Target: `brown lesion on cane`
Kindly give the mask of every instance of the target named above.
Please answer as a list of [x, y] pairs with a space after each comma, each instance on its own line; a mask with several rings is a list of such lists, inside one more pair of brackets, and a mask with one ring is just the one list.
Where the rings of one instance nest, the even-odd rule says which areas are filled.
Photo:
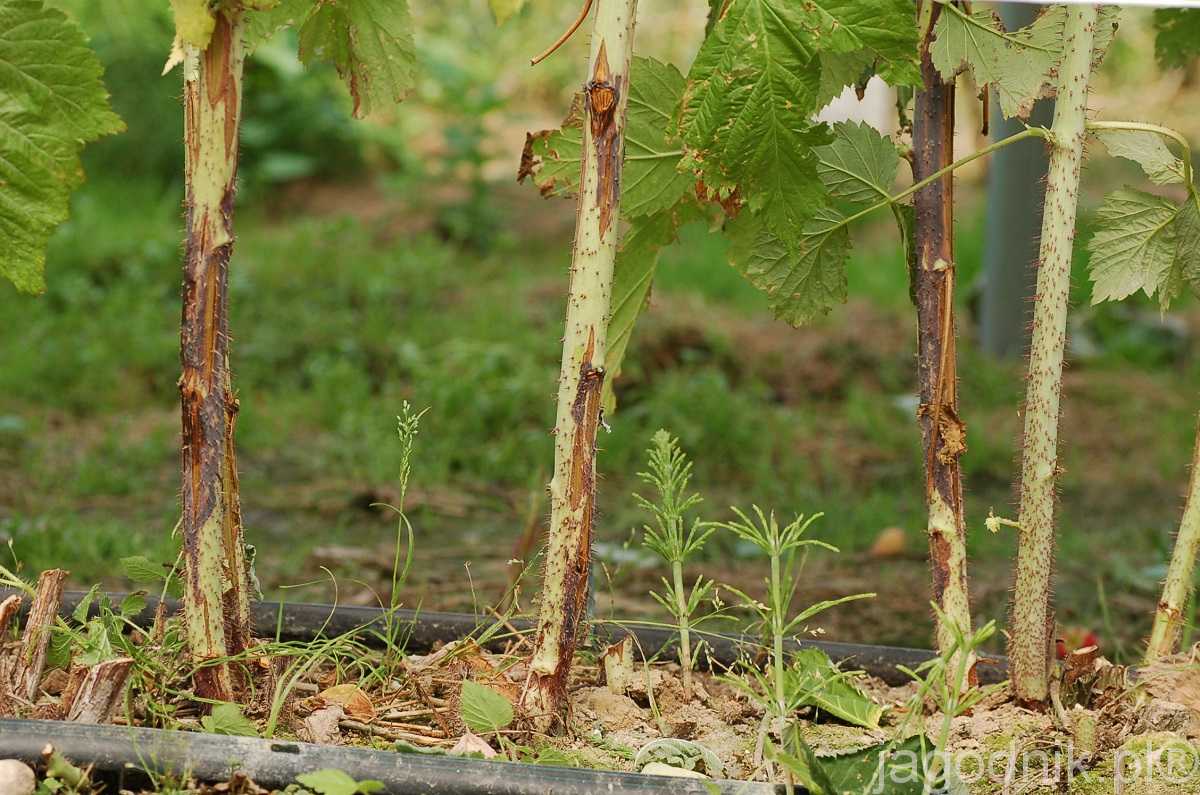
[[226, 112], [224, 124], [224, 140], [226, 156], [231, 156], [236, 149], [237, 143], [238, 120], [236, 111], [239, 99], [238, 93], [239, 89], [237, 77], [234, 72], [234, 21], [225, 13], [217, 13], [213, 33], [208, 46], [202, 54], [206, 93], [210, 107], [214, 109], [223, 103], [232, 112]]
[[604, 236], [611, 225], [619, 201], [622, 148], [621, 137], [616, 120], [616, 110], [621, 99], [622, 79], [621, 75], [613, 75], [608, 60], [605, 42], [601, 41], [592, 76], [585, 88], [585, 100], [590, 126], [591, 137], [597, 160], [597, 205], [599, 209], [600, 237]]
[[[579, 379], [571, 411], [575, 427], [572, 443], [567, 499], [571, 512], [567, 536], [578, 540], [576, 546], [568, 552], [562, 639], [561, 647], [564, 658], [559, 660], [554, 679], [567, 671], [570, 663], [569, 657], [579, 623], [586, 612], [591, 550], [595, 513], [595, 471], [596, 435], [600, 423], [601, 397], [605, 371], [592, 362], [595, 351], [595, 331], [591, 330], [582, 354], [579, 370]], [[565, 682], [554, 681], [550, 687], [565, 687]]]

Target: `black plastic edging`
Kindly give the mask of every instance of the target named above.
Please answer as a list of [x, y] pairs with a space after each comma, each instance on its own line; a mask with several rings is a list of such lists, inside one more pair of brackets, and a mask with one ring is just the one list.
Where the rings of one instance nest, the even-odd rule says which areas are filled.
[[[289, 641], [311, 640], [317, 636], [334, 637], [357, 630], [369, 629], [383, 632], [385, 610], [374, 607], [295, 603], [257, 602], [251, 605], [255, 635]], [[789, 642], [788, 649], [815, 648], [822, 650], [836, 663], [850, 669], [861, 670], [892, 685], [902, 685], [912, 680], [896, 667], [900, 665], [913, 669], [934, 657], [933, 652], [909, 648], [854, 644], [804, 639]], [[393, 620], [409, 629], [406, 649], [413, 652], [425, 652], [441, 644], [465, 637], [493, 624], [493, 620], [466, 614], [425, 611], [397, 610]], [[623, 627], [607, 622], [592, 622], [595, 643], [610, 643], [626, 634], [633, 634], [647, 658], [670, 648], [676, 643], [676, 634], [669, 630], [651, 627]], [[725, 666], [735, 663], [752, 638], [746, 636], [705, 634], [712, 662]], [[1007, 660], [1002, 657], [981, 657], [977, 669], [979, 682], [987, 684], [1003, 681], [1007, 676]], [[152, 623], [159, 599], [148, 596], [146, 608], [130, 620], [142, 627]], [[60, 613], [70, 615], [86, 593], [80, 590], [65, 593]], [[532, 629], [532, 622], [515, 618], [509, 622], [517, 630]], [[167, 599], [168, 610], [174, 612], [182, 606], [178, 600]], [[119, 604], [126, 594], [108, 594], [114, 604]], [[0, 588], [0, 600], [12, 592]], [[362, 640], [368, 643], [373, 639], [365, 633]]]
[[784, 790], [766, 783], [704, 780], [498, 762], [447, 756], [434, 756], [190, 732], [44, 721], [0, 719], [0, 758], [15, 758], [36, 765], [46, 744], [51, 744], [74, 764], [112, 775], [137, 770], [158, 775], [192, 776], [203, 782], [227, 781], [233, 771], [243, 771], [260, 786], [282, 789], [303, 774], [329, 768], [340, 769], [358, 780], [380, 780], [391, 795], [595, 795], [599, 793], [674, 795], [776, 795]]

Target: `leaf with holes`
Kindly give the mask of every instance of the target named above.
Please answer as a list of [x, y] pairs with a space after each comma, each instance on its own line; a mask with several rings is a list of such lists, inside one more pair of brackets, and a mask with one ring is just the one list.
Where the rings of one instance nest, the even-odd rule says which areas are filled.
[[305, 21], [299, 31], [300, 60], [307, 65], [317, 60], [332, 63], [349, 87], [356, 117], [363, 117], [378, 107], [403, 100], [414, 85], [416, 54], [407, 0], [342, 0], [336, 3], [321, 3]]
[[815, 110], [820, 77], [813, 61], [817, 48], [803, 30], [808, 17], [799, 4], [777, 0], [733, 0], [702, 46], [689, 72], [681, 122], [689, 168], [723, 198], [738, 190], [753, 212], [762, 215], [767, 225], [781, 235], [802, 224], [827, 197], [817, 174], [813, 148], [830, 141], [822, 125], [816, 125], [809, 119]]
[[84, 180], [80, 154], [83, 144], [124, 129], [122, 121], [111, 111], [102, 78], [103, 70], [78, 26], [57, 10], [44, 8], [41, 0], [0, 0], [0, 163], [0, 236], [5, 242], [0, 258], [0, 276], [12, 282], [20, 292], [35, 294], [44, 291], [45, 248], [51, 231], [68, 217], [70, 192]]

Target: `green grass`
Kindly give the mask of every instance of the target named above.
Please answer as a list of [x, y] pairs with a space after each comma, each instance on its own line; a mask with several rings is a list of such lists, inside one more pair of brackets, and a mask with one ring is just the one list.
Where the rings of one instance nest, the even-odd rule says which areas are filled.
[[[389, 496], [398, 462], [393, 425], [402, 399], [429, 410], [418, 442], [410, 510], [418, 535], [418, 573], [428, 582], [461, 582], [460, 560], [473, 560], [483, 581], [502, 568], [523, 521], [530, 486], [551, 463], [553, 411], [570, 223], [569, 207], [500, 196], [509, 241], [482, 255], [422, 234], [404, 236], [351, 218], [273, 217], [253, 207], [240, 210], [231, 284], [233, 362], [242, 408], [237, 437], [249, 539], [260, 547], [259, 574], [267, 589], [319, 575], [309, 553], [317, 545], [380, 549], [394, 534], [390, 517], [367, 506]], [[863, 554], [885, 526], [907, 529], [910, 580], [924, 582], [920, 453], [913, 413], [915, 326], [894, 233], [884, 225], [858, 230], [850, 275], [852, 303], [813, 328], [796, 332], [769, 318], [763, 299], [725, 261], [723, 239], [700, 226], [684, 229], [681, 244], [664, 254], [652, 310], [635, 336], [610, 433], [601, 435], [601, 542], [619, 548], [640, 519], [631, 495], [646, 444], [655, 428], [670, 428], [693, 460], [707, 518], [727, 518], [729, 504], [772, 506], [782, 513], [825, 511], [812, 534], [841, 546], [843, 557], [810, 564], [811, 589], [880, 590], [895, 626], [855, 625], [856, 606], [846, 607], [840, 637], [926, 644], [929, 625], [924, 595]], [[47, 295], [32, 300], [0, 286], [0, 532], [28, 568], [65, 565], [77, 581], [119, 583], [115, 559], [134, 554], [171, 559], [177, 507], [179, 197], [132, 182], [91, 182], [50, 248]], [[1063, 452], [1059, 596], [1062, 620], [1099, 626], [1098, 576], [1131, 613], [1116, 631], [1129, 640], [1148, 628], [1156, 567], [1165, 559], [1189, 460], [1197, 384], [1196, 345], [1114, 311], [1076, 313], [1100, 352], [1069, 373]], [[970, 437], [964, 465], [979, 619], [1003, 616], [1014, 538], [982, 529], [989, 508], [1010, 515], [1022, 382], [1021, 364], [991, 362], [975, 350], [963, 319], [962, 400]], [[754, 585], [762, 575], [734, 543], [714, 537], [708, 566]], [[970, 210], [958, 234], [962, 285], [979, 269], [983, 216]], [[649, 606], [635, 572], [608, 559], [618, 587]], [[530, 211], [561, 213], [556, 224], [522, 232], [519, 219]], [[348, 562], [337, 571], [379, 587], [383, 579]], [[449, 585], [456, 608], [471, 603], [465, 587]], [[427, 608], [445, 603], [436, 588], [424, 597]]]

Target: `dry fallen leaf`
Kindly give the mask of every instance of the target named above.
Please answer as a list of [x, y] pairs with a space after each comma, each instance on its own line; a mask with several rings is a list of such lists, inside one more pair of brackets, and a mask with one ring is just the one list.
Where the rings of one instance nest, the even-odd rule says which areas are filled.
[[468, 730], [448, 752], [451, 755], [467, 755], [475, 753], [481, 754], [484, 758], [489, 759], [496, 757], [498, 753], [484, 740]]
[[346, 715], [359, 720], [373, 720], [376, 714], [374, 707], [368, 696], [355, 684], [344, 684], [328, 688], [319, 693], [319, 697], [328, 704], [340, 705], [345, 711]]
[[303, 720], [303, 725], [311, 742], [325, 744], [337, 744], [340, 740], [339, 722], [345, 715], [345, 709], [340, 705], [334, 704], [314, 711]]

